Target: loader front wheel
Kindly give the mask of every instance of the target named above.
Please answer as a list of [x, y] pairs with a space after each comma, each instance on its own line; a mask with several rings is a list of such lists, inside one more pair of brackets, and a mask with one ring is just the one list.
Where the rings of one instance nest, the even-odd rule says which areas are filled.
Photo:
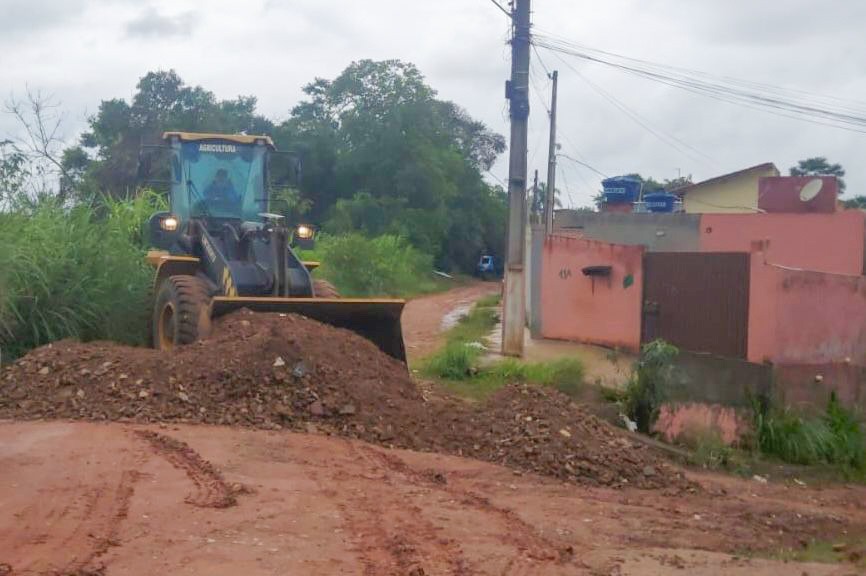
[[336, 288], [329, 281], [317, 279], [313, 281], [313, 294], [315, 298], [330, 299], [338, 299], [340, 296]]
[[160, 350], [170, 350], [177, 346], [189, 344], [207, 336], [210, 330], [210, 299], [206, 283], [201, 279], [194, 276], [179, 275], [167, 278], [160, 285], [154, 307], [152, 319], [153, 341], [154, 347]]

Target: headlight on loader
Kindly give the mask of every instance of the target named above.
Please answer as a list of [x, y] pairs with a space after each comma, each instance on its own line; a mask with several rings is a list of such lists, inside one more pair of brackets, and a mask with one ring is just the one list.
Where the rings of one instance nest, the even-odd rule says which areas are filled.
[[314, 229], [310, 226], [302, 224], [297, 227], [296, 232], [297, 237], [302, 240], [307, 240], [311, 239], [314, 235]]
[[177, 231], [179, 224], [178, 219], [172, 216], [161, 219], [160, 226], [164, 231], [173, 232]]

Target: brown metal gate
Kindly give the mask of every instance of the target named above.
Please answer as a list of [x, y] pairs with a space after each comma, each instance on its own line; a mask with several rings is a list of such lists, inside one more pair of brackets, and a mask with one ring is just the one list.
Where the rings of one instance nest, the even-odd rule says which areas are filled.
[[684, 350], [711, 353], [729, 357], [746, 358], [748, 325], [750, 253], [664, 253], [645, 253], [644, 262], [644, 300], [642, 342], [649, 342], [660, 337]]

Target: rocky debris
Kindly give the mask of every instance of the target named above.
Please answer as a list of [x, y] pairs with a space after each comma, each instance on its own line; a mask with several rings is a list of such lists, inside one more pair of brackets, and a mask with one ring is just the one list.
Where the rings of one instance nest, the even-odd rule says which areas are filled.
[[632, 442], [616, 429], [599, 420], [554, 390], [528, 386], [507, 386], [480, 406], [445, 396], [423, 397], [403, 364], [380, 352], [375, 345], [353, 333], [290, 314], [258, 314], [242, 311], [217, 320], [211, 339], [166, 353], [111, 344], [64, 341], [35, 350], [0, 373], [0, 418], [115, 420], [149, 423], [180, 422], [295, 430], [338, 435], [394, 447], [447, 453], [475, 458], [578, 483], [674, 489], [688, 485], [679, 474], [646, 447]]

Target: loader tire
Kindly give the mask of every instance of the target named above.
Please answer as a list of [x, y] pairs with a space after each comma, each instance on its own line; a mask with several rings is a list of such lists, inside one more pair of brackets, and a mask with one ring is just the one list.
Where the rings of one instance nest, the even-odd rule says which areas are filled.
[[320, 280], [318, 279], [313, 281], [313, 294], [315, 298], [330, 299], [338, 299], [340, 296], [336, 288], [329, 282], [325, 280]]
[[154, 347], [161, 350], [170, 350], [177, 346], [190, 344], [209, 335], [210, 329], [210, 298], [206, 283], [196, 276], [179, 275], [170, 277], [163, 281], [158, 290], [152, 317], [152, 326]]

